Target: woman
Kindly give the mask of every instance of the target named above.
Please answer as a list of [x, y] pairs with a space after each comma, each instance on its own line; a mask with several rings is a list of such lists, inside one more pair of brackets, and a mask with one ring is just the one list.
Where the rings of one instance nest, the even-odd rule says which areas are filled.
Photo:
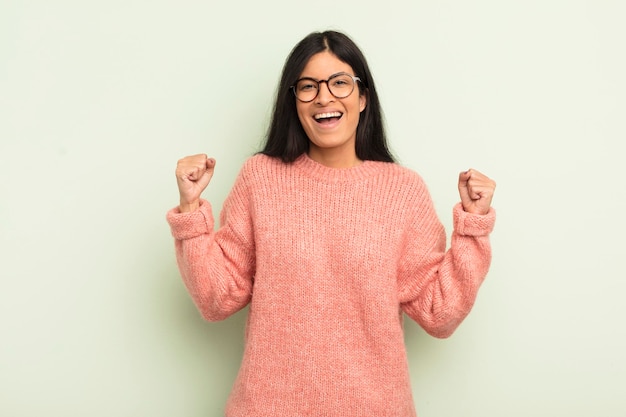
[[496, 184], [474, 169], [459, 174], [460, 203], [453, 209], [454, 230], [450, 249], [446, 251], [446, 236], [421, 176], [394, 163], [387, 147], [376, 90], [365, 59], [355, 44], [343, 34], [331, 31], [311, 34], [296, 45], [285, 63], [265, 148], [245, 163], [222, 209], [219, 229], [215, 232], [210, 203], [199, 198], [214, 172], [215, 161], [203, 154], [180, 159], [176, 171], [181, 204], [168, 213], [181, 274], [198, 309], [207, 320], [222, 320], [249, 304], [245, 349], [241, 367], [226, 408], [226, 416], [415, 416], [401, 322], [404, 312], [435, 337], [449, 337], [470, 311], [492, 258], [488, 238], [496, 217], [490, 205]]

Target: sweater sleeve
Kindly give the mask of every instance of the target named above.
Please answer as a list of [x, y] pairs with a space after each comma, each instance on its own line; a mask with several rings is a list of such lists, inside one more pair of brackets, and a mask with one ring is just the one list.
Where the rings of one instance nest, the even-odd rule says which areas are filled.
[[399, 297], [403, 311], [414, 320], [427, 332], [434, 337], [445, 338], [452, 334], [469, 313], [476, 299], [478, 290], [488, 271], [491, 260], [491, 251], [489, 236], [495, 224], [495, 212], [493, 208], [485, 215], [478, 215], [465, 212], [459, 202], [453, 209], [453, 230], [450, 247], [446, 252], [446, 233], [435, 213], [430, 196], [424, 187], [422, 197], [408, 233], [399, 270]]
[[174, 239], [177, 262], [184, 283], [199, 311], [207, 321], [216, 321], [224, 319], [246, 306], [250, 300], [255, 269], [255, 254], [252, 224], [245, 182], [240, 174], [232, 190], [224, 204], [220, 220], [220, 228], [215, 232], [211, 205], [208, 201], [202, 200], [199, 209], [188, 213], [180, 213], [177, 207], [171, 210], [166, 215]]

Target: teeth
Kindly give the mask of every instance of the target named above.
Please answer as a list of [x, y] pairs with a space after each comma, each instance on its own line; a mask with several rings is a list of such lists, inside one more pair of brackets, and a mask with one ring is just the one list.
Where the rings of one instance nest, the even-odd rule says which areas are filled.
[[322, 113], [314, 115], [314, 117], [316, 120], [325, 119], [323, 118], [341, 117], [342, 113], [338, 112], [332, 112], [328, 113]]

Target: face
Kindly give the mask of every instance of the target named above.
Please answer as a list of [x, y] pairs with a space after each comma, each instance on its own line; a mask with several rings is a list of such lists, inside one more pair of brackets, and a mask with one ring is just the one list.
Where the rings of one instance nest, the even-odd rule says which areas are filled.
[[[355, 149], [356, 134], [360, 113], [366, 106], [366, 100], [365, 95], [360, 95], [357, 84], [349, 96], [339, 99], [333, 96], [328, 89], [326, 83], [320, 83], [319, 93], [313, 101], [304, 103], [296, 99], [296, 106], [299, 119], [310, 141], [310, 149], [309, 154], [311, 158], [320, 162], [325, 161], [343, 161], [347, 163], [357, 161]], [[325, 51], [312, 56], [302, 72], [300, 78], [308, 77], [318, 80], [325, 80], [337, 73], [344, 72], [353, 76], [358, 76], [350, 66], [328, 51]]]

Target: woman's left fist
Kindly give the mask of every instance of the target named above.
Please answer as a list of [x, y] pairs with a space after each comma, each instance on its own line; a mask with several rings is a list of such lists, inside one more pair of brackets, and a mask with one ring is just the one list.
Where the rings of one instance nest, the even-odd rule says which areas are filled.
[[462, 205], [465, 211], [470, 213], [483, 215], [488, 213], [490, 208], [496, 185], [495, 181], [476, 170], [470, 169], [459, 174], [459, 178], [458, 187]]

